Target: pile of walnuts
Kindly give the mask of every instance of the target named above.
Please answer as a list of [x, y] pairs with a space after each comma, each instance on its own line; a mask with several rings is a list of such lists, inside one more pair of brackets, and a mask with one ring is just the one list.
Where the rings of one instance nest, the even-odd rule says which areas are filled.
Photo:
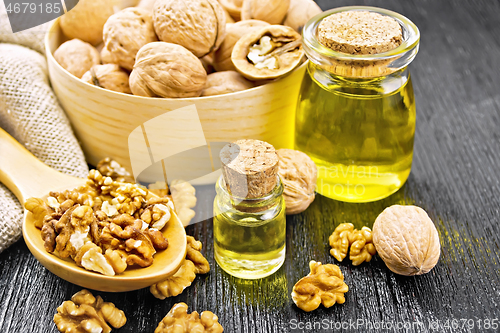
[[36, 226], [41, 229], [41, 234], [46, 250], [62, 258], [72, 258], [79, 267], [109, 276], [122, 273], [129, 266], [147, 267], [152, 265], [155, 252], [168, 248], [168, 241], [161, 232], [174, 213], [174, 207], [170, 198], [151, 196], [145, 188], [135, 184], [118, 182], [109, 177], [104, 177], [98, 170], [91, 170], [86, 184], [73, 190], [67, 190], [63, 192], [51, 192], [46, 200], [39, 198], [29, 198], [24, 206], [33, 214]]
[[218, 95], [244, 90], [286, 75], [299, 65], [304, 59], [300, 31], [307, 20], [322, 11], [312, 0], [171, 0], [140, 1], [136, 7], [123, 8], [112, 1], [114, 5], [98, 0], [80, 0], [77, 6], [61, 18], [60, 25], [63, 32], [69, 40], [61, 45], [54, 53], [55, 60], [69, 72], [84, 81], [108, 90], [148, 97], [180, 98]]

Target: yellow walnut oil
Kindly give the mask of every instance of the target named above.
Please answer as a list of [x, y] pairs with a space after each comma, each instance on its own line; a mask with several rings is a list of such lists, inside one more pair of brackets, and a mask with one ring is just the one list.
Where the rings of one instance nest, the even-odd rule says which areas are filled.
[[239, 278], [248, 279], [257, 279], [271, 275], [281, 267], [285, 259], [286, 221], [284, 200], [282, 196], [283, 187], [280, 181], [272, 192], [265, 198], [239, 201], [229, 195], [225, 187], [222, 176], [216, 184], [217, 195], [214, 204], [214, 257], [221, 268], [229, 274]]
[[325, 12], [307, 22], [303, 30], [303, 48], [309, 60], [299, 95], [295, 123], [295, 148], [308, 154], [318, 166], [317, 192], [332, 199], [350, 202], [368, 202], [385, 198], [402, 187], [409, 176], [412, 162], [416, 115], [415, 103], [412, 84], [408, 68], [418, 52], [420, 37], [419, 29], [409, 20], [400, 14], [381, 8], [358, 6], [336, 8]]
[[295, 147], [309, 155], [318, 166], [317, 192], [330, 198], [351, 202], [367, 202], [384, 198], [398, 190], [408, 178], [411, 169], [416, 112], [413, 91], [409, 73], [405, 70], [383, 77], [368, 79], [346, 79], [333, 75], [326, 75], [313, 64], [309, 62], [308, 71], [303, 80], [296, 114]]

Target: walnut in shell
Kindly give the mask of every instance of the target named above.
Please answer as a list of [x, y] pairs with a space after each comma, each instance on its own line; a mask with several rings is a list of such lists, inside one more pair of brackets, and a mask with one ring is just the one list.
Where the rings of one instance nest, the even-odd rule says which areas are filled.
[[263, 21], [257, 20], [246, 20], [231, 24], [226, 24], [226, 36], [223, 41], [219, 48], [215, 51], [213, 59], [213, 65], [216, 71], [221, 71], [236, 70], [232, 62], [231, 57], [232, 51], [234, 46], [239, 39], [244, 35], [252, 31], [258, 30], [259, 28], [270, 25], [268, 23]]
[[201, 316], [195, 311], [190, 314], [187, 313], [188, 307], [185, 303], [176, 303], [171, 309], [167, 315], [163, 319], [153, 333], [223, 333], [223, 328], [218, 321], [218, 317], [210, 311], [205, 311], [201, 313]]
[[205, 87], [202, 92], [201, 96], [211, 96], [224, 94], [241, 91], [254, 87], [254, 84], [250, 81], [244, 78], [242, 75], [235, 71], [223, 71], [221, 72], [216, 72], [208, 75]]
[[95, 65], [100, 64], [101, 61], [99, 53], [96, 48], [89, 44], [78, 39], [73, 39], [60, 45], [54, 53], [54, 59], [65, 69], [76, 77], [80, 78]]
[[166, 42], [178, 44], [183, 46], [192, 52], [198, 57], [202, 57], [217, 49], [222, 42], [225, 34], [225, 28], [226, 22], [224, 10], [216, 0], [157, 0], [154, 5], [153, 16], [155, 30], [160, 40]]
[[317, 177], [317, 167], [310, 157], [304, 153], [296, 150], [286, 149], [278, 149], [277, 153], [279, 161], [279, 168], [278, 173], [284, 185], [284, 190], [283, 194], [286, 205], [286, 214], [290, 215], [303, 212], [315, 198], [315, 192]]
[[241, 9], [243, 2], [243, 0], [219, 0], [219, 2], [234, 20], [239, 21], [241, 16]]
[[321, 8], [312, 0], [290, 0], [290, 5], [283, 24], [292, 28], [300, 33], [305, 24], [309, 19], [318, 14], [322, 12]]
[[422, 208], [415, 206], [408, 206], [394, 205], [385, 209], [377, 218], [373, 226], [373, 242], [377, 251], [389, 269], [395, 273], [408, 276], [424, 274], [428, 272], [437, 264], [440, 254], [440, 247], [439, 236], [434, 224], [427, 214]]
[[130, 89], [129, 82], [129, 77], [128, 73], [115, 64], [105, 64], [103, 65], [95, 65], [87, 72], [81, 77], [83, 81], [96, 86], [106, 89], [118, 92], [130, 94], [132, 93]]
[[331, 264], [327, 264], [323, 265], [319, 262], [312, 261], [309, 263], [310, 269], [310, 273], [305, 277], [301, 279], [294, 285], [292, 293], [292, 298], [295, 304], [301, 309], [307, 312], [315, 310], [322, 304], [327, 308], [332, 307], [335, 303], [342, 304], [346, 301], [344, 295], [349, 289], [344, 282], [343, 274], [338, 266]]
[[122, 5], [123, 1], [119, 0], [109, 0], [105, 1], [99, 0], [80, 0], [75, 7], [60, 18], [60, 27], [64, 34], [70, 39], [77, 38], [93, 45], [99, 44], [102, 40], [104, 25], [109, 17]]
[[267, 22], [271, 24], [281, 24], [285, 17], [288, 10], [290, 4], [290, 0], [243, 0], [241, 11], [241, 20], [255, 19], [262, 20]]
[[151, 12], [146, 9], [134, 7], [132, 8], [127, 8], [113, 15], [109, 18], [104, 26], [103, 34], [104, 44], [103, 52], [101, 53], [102, 59], [104, 63], [114, 63], [128, 70], [132, 70], [135, 63], [137, 53], [141, 47], [151, 42], [158, 41], [154, 29]]
[[153, 97], [196, 97], [200, 96], [205, 84], [207, 76], [206, 72], [200, 60], [192, 53], [182, 46], [170, 43], [160, 42], [155, 42], [145, 45], [138, 53], [136, 59], [136, 63], [129, 79], [131, 89], [134, 95]]
[[237, 71], [250, 80], [257, 80], [274, 79], [286, 75], [299, 65], [304, 55], [304, 51], [302, 45], [301, 37], [296, 31], [289, 27], [278, 25], [271, 25], [247, 34], [240, 38], [234, 47], [231, 55], [232, 61]]

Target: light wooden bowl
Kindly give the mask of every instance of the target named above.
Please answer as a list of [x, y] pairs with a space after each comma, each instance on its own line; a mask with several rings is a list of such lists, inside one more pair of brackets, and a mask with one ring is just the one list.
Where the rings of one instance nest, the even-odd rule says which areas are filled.
[[[48, 32], [45, 41], [50, 79], [54, 90], [69, 118], [86, 155], [87, 161], [94, 165], [104, 157], [112, 157], [130, 170], [131, 168], [130, 155], [136, 156], [144, 155], [144, 151], [138, 151], [141, 147], [132, 147], [129, 155], [128, 138], [132, 131], [146, 122], [167, 112], [191, 105], [196, 106], [205, 138], [207, 142], [230, 142], [240, 139], [257, 139], [269, 142], [277, 148], [293, 148], [293, 138], [295, 109], [302, 78], [306, 68], [305, 64], [298, 68], [288, 76], [277, 81], [240, 92], [217, 96], [173, 99], [148, 98], [124, 94], [106, 90], [83, 82], [70, 74], [57, 63], [52, 54], [65, 39], [60, 29], [59, 20], [56, 20]], [[149, 137], [154, 136], [159, 142], [182, 142], [183, 149], [198, 147], [200, 142], [194, 140], [190, 141], [191, 134], [180, 129], [159, 127], [154, 134], [148, 132]], [[182, 168], [194, 168], [198, 165], [214, 162], [199, 160], [195, 163], [190, 162], [182, 163]], [[152, 180], [164, 179], [160, 169], [145, 178]], [[215, 182], [216, 177], [212, 177], [209, 182]], [[209, 159], [208, 155], [198, 159]]]

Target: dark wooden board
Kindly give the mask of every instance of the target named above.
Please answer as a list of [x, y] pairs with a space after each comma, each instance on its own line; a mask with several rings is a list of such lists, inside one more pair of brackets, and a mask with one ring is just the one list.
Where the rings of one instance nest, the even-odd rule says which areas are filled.
[[[370, 5], [396, 10], [417, 23], [422, 35], [421, 49], [411, 68], [417, 104], [417, 124], [413, 170], [408, 182], [399, 192], [382, 201], [366, 204], [349, 204], [333, 201], [319, 196], [305, 213], [287, 218], [287, 257], [284, 266], [273, 276], [257, 281], [243, 281], [228, 276], [215, 263], [213, 257], [213, 240], [210, 220], [187, 228], [189, 233], [201, 240], [212, 269], [209, 274], [197, 277], [192, 286], [180, 296], [162, 301], [155, 299], [147, 289], [126, 293], [97, 293], [126, 311], [128, 324], [117, 332], [153, 332], [157, 324], [176, 302], [187, 302], [191, 310], [216, 312], [226, 332], [330, 332], [330, 329], [292, 329], [300, 324], [329, 323], [345, 326], [341, 331], [382, 332], [402, 332], [402, 328], [381, 330], [381, 322], [412, 326], [409, 332], [489, 332], [500, 331], [485, 327], [487, 320], [500, 319], [500, 169], [500, 2], [496, 0], [389, 0], [343, 1], [318, 0], [323, 9], [347, 5]], [[386, 207], [396, 203], [416, 204], [424, 208], [436, 224], [440, 235], [442, 252], [438, 265], [427, 275], [415, 277], [402, 277], [391, 273], [378, 256], [369, 263], [354, 268], [348, 261], [339, 264], [350, 288], [345, 304], [306, 313], [296, 308], [290, 297], [293, 284], [308, 272], [308, 261], [315, 260], [327, 263], [336, 263], [328, 251], [327, 238], [337, 224], [344, 222], [371, 226], [377, 215]], [[58, 332], [52, 320], [56, 307], [81, 288], [55, 277], [39, 264], [21, 240], [0, 255], [0, 332]], [[210, 199], [200, 200], [198, 212], [212, 212]], [[199, 188], [198, 197], [209, 198], [213, 193], [212, 189]]]

